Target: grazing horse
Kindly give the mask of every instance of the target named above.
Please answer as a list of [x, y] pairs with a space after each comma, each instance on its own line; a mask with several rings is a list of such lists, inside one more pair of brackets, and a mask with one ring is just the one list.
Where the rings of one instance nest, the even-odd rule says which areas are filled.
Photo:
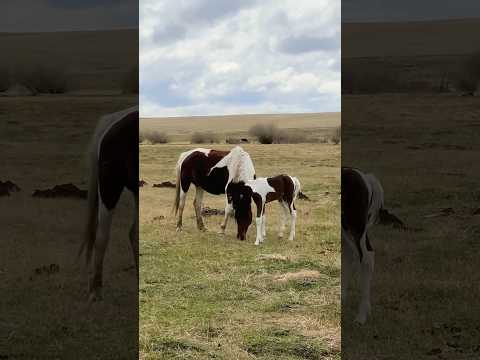
[[[198, 148], [182, 153], [179, 158], [176, 167], [176, 193], [174, 205], [175, 216], [178, 214], [177, 223], [177, 231], [182, 230], [182, 217], [187, 193], [191, 184], [194, 184], [196, 188], [195, 198], [193, 203], [196, 215], [197, 225], [199, 230], [204, 231], [205, 227], [203, 221], [201, 211], [204, 191], [217, 195], [226, 193], [227, 186], [232, 183], [244, 182], [255, 178], [255, 172], [253, 163], [248, 153], [244, 151], [241, 147], [237, 146], [229, 151], [221, 151], [209, 149]], [[225, 211], [225, 217], [221, 227], [223, 233], [225, 233], [227, 222], [233, 211], [231, 200], [227, 196]], [[241, 231], [241, 227], [239, 224], [238, 228], [237, 237], [241, 240], [245, 240], [245, 232]]]
[[358, 169], [342, 167], [341, 184], [341, 205], [342, 217], [341, 221], [342, 243], [342, 297], [345, 302], [353, 264], [359, 260], [361, 268], [361, 299], [356, 320], [360, 323], [365, 323], [371, 310], [370, 295], [371, 284], [374, 268], [374, 251], [367, 232], [370, 227], [381, 222], [382, 213], [389, 213], [384, 208], [384, 191], [378, 179], [373, 174], [365, 174]]
[[108, 244], [113, 212], [125, 187], [133, 194], [135, 206], [133, 223], [129, 235], [138, 277], [138, 208], [139, 166], [138, 135], [139, 119], [138, 106], [102, 117], [94, 133], [89, 150], [90, 171], [88, 197], [88, 213], [85, 239], [80, 249], [80, 254], [86, 249], [87, 267], [94, 252], [93, 274], [89, 280], [89, 302], [101, 299], [103, 264], [105, 252]]
[[227, 192], [228, 196], [232, 198], [232, 201], [235, 212], [235, 217], [238, 223], [246, 226], [245, 233], [252, 221], [251, 210], [251, 199], [255, 203], [257, 211], [256, 222], [256, 238], [255, 245], [258, 245], [264, 241], [266, 234], [265, 204], [277, 200], [282, 208], [282, 217], [278, 236], [282, 239], [287, 217], [290, 216], [290, 231], [289, 240], [294, 240], [297, 213], [294, 203], [301, 189], [300, 181], [297, 178], [286, 175], [279, 175], [274, 177], [264, 178], [259, 178], [236, 184], [229, 185]]

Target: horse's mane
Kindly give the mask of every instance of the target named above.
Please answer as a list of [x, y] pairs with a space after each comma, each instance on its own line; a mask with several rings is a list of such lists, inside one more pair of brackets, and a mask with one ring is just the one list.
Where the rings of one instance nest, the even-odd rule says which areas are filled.
[[227, 184], [231, 182], [237, 183], [242, 181], [245, 182], [254, 178], [255, 172], [254, 166], [249, 154], [245, 151], [240, 146], [236, 146], [223, 158], [214, 166], [217, 167], [222, 167], [226, 166], [229, 172], [229, 178]]

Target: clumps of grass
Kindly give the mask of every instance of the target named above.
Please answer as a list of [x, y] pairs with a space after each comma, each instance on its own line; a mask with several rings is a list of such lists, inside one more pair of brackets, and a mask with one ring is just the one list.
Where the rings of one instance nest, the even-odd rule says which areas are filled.
[[144, 131], [146, 132], [141, 132], [139, 135], [139, 143], [156, 144], [165, 144], [169, 142], [169, 138], [167, 134], [163, 132], [155, 131]]
[[244, 336], [244, 347], [247, 352], [256, 356], [272, 356], [276, 357], [285, 356], [291, 356], [302, 359], [318, 360], [332, 354], [325, 345], [316, 339], [307, 337], [297, 334], [290, 330], [286, 329], [271, 328], [259, 331], [255, 331]]
[[206, 351], [199, 346], [189, 341], [181, 339], [177, 339], [172, 337], [163, 337], [165, 338], [156, 339], [151, 346], [153, 351], [159, 353], [163, 355], [178, 356], [179, 353], [190, 354], [200, 353], [204, 353]]
[[216, 134], [212, 132], [194, 132], [191, 137], [191, 144], [208, 144], [219, 143], [219, 136]]
[[139, 94], [139, 70], [138, 66], [134, 66], [125, 76], [123, 80], [122, 87], [122, 92], [125, 94]]
[[280, 129], [274, 124], [256, 124], [249, 129], [249, 134], [257, 138], [258, 142], [262, 144], [274, 144], [272, 143], [281, 144], [279, 143], [289, 144], [306, 142], [306, 137], [304, 133], [300, 131], [289, 131]]
[[464, 92], [469, 95], [473, 95], [478, 88], [480, 83], [480, 50], [467, 58], [463, 65], [457, 81], [457, 85], [458, 89]]

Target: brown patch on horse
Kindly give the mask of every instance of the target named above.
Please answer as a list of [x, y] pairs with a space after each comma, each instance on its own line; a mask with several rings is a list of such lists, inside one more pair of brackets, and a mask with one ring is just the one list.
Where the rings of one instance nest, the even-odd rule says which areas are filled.
[[187, 156], [182, 163], [180, 178], [181, 186], [182, 190], [186, 193], [192, 183], [196, 186], [200, 187], [209, 193], [217, 195], [225, 193], [225, 187], [228, 180], [228, 171], [225, 167], [223, 170], [224, 174], [218, 175], [217, 172], [222, 171], [222, 168], [216, 168], [209, 174], [210, 170], [222, 159], [229, 154], [229, 151], [210, 150], [208, 155], [200, 151], [196, 151]]
[[268, 184], [275, 189], [275, 193], [267, 193], [266, 203], [268, 203], [275, 200], [279, 200], [287, 202], [288, 204], [292, 203], [293, 199], [295, 186], [290, 176], [282, 174], [274, 177], [267, 178]]

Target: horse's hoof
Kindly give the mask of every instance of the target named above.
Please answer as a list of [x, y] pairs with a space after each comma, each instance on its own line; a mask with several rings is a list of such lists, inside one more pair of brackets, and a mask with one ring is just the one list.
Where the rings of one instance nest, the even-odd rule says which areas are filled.
[[176, 230], [177, 233], [182, 231], [182, 227], [177, 227]]
[[93, 291], [89, 296], [88, 303], [90, 304], [101, 301], [103, 299], [102, 296], [101, 292], [97, 291]]
[[288, 237], [290, 238], [287, 240], [292, 241], [295, 239], [293, 237]]

